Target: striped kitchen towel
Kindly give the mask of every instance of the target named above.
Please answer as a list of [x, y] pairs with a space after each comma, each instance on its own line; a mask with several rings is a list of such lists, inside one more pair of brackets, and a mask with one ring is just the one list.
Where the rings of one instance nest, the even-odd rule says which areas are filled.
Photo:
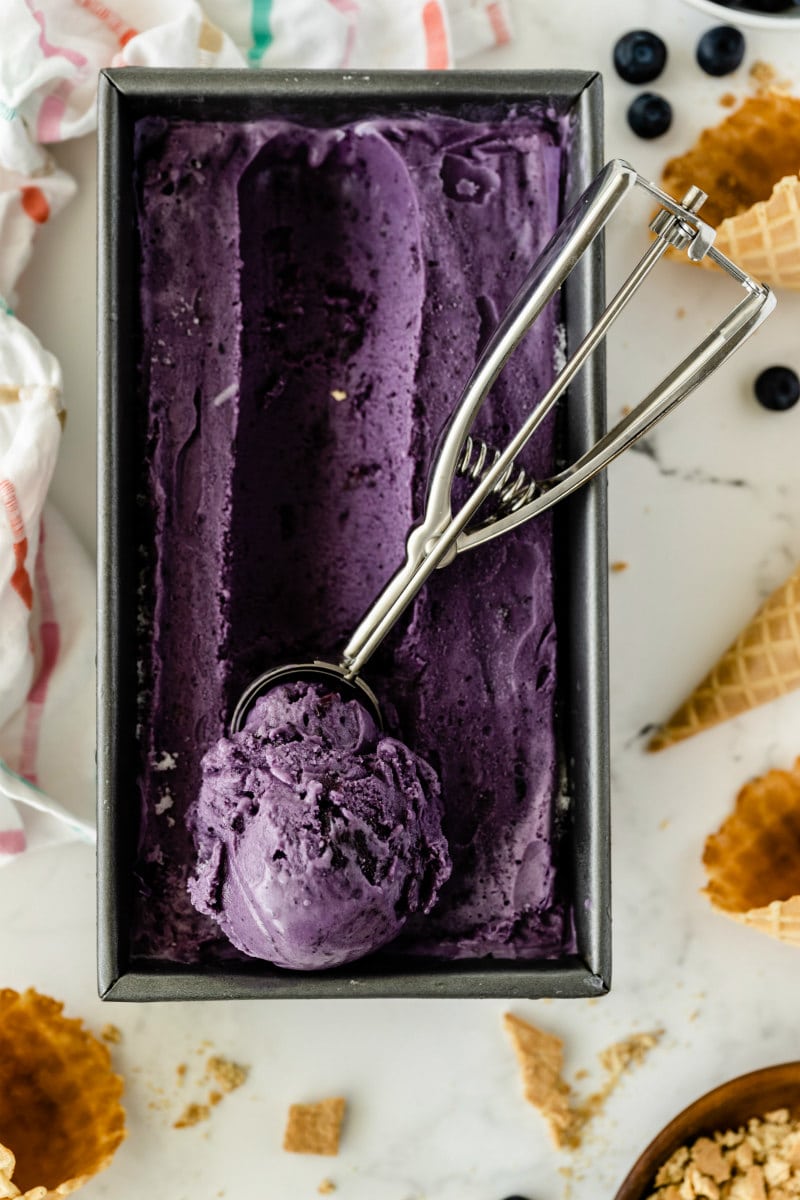
[[0, 865], [26, 848], [66, 839], [93, 840], [95, 591], [93, 566], [59, 514], [45, 506], [64, 419], [60, 366], [13, 313], [14, 289], [32, 251], [37, 233], [74, 195], [75, 183], [54, 161], [47, 146], [93, 131], [98, 71], [104, 66], [265, 67], [287, 66], [368, 70], [383, 68], [449, 68], [459, 59], [510, 40], [507, 0], [210, 0], [204, 9], [194, 0], [120, 0], [113, 9], [102, 0], [2, 0], [0, 51]]

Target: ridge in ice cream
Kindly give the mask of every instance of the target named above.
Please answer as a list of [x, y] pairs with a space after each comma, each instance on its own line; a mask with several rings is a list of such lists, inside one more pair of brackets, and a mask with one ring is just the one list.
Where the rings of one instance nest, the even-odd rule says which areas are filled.
[[198, 852], [197, 870], [188, 887], [197, 910], [214, 918], [234, 946], [246, 953], [292, 969], [319, 969], [353, 961], [396, 939], [411, 914], [429, 912], [452, 869], [443, 830], [439, 781], [427, 763], [395, 739], [380, 735], [370, 714], [355, 700], [346, 701], [318, 684], [300, 683], [280, 686], [257, 701], [242, 731], [221, 739], [203, 756], [200, 798], [189, 814]]
[[[140, 416], [139, 791], [141, 802], [133, 902], [133, 952], [142, 959], [213, 964], [274, 948], [242, 901], [257, 876], [258, 842], [273, 846], [267, 807], [241, 811], [241, 834], [226, 825], [228, 771], [234, 790], [247, 773], [226, 733], [235, 702], [251, 679], [273, 665], [338, 656], [362, 616], [404, 558], [405, 534], [421, 511], [433, 448], [481, 348], [558, 222], [569, 129], [538, 106], [482, 105], [455, 116], [433, 112], [316, 124], [280, 117], [240, 123], [143, 118], [136, 124], [135, 179], [140, 265]], [[389, 890], [375, 907], [393, 952], [448, 958], [557, 958], [574, 947], [569, 880], [561, 869], [556, 807], [559, 779], [552, 519], [547, 515], [464, 556], [433, 576], [370, 662], [368, 678], [383, 711], [388, 738], [372, 744], [364, 726], [328, 794], [379, 764], [381, 800], [366, 787], [357, 819], [364, 837], [379, 803], [401, 812], [411, 790], [431, 869], [412, 905]], [[558, 311], [551, 304], [507, 364], [479, 418], [478, 435], [502, 447], [555, 375]], [[272, 764], [298, 746], [250, 727], [244, 735], [266, 769], [262, 800], [273, 790]], [[541, 477], [553, 469], [555, 430], [551, 419], [525, 451], [524, 467]], [[444, 849], [432, 830], [435, 790], [426, 763], [441, 782], [441, 826], [453, 866], [445, 882]], [[398, 850], [398, 883], [414, 854], [410, 841]], [[228, 877], [240, 849], [249, 874], [242, 882]], [[349, 851], [341, 885], [357, 876], [356, 860]], [[386, 866], [378, 834], [371, 835], [376, 868]], [[321, 735], [321, 757], [341, 753]]]

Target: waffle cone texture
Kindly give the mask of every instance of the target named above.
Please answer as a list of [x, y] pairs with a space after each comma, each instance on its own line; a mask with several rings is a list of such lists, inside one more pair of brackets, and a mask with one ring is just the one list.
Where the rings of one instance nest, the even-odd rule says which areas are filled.
[[777, 698], [800, 686], [800, 566], [785, 583], [776, 589], [710, 671], [649, 742], [648, 750], [660, 750], [762, 704]]
[[[665, 163], [661, 186], [679, 199], [693, 183], [709, 194], [701, 212], [702, 218], [717, 229], [716, 247], [754, 277], [772, 286], [800, 290], [800, 99], [775, 90], [751, 97], [717, 126], [704, 130], [690, 151]], [[712, 266], [707, 258], [702, 265]]]
[[708, 876], [706, 892], [713, 906], [733, 919], [789, 944], [800, 946], [800, 757], [790, 771], [774, 770], [747, 783], [738, 794], [734, 811], [717, 832], [707, 839], [703, 859]]
[[81, 1020], [64, 1018], [61, 1003], [31, 990], [22, 993], [0, 988], [0, 1198], [21, 1196], [26, 1200], [53, 1200], [67, 1196], [108, 1165], [125, 1135], [125, 1117], [120, 1102], [123, 1085], [121, 1078], [112, 1072], [109, 1050], [83, 1027]]

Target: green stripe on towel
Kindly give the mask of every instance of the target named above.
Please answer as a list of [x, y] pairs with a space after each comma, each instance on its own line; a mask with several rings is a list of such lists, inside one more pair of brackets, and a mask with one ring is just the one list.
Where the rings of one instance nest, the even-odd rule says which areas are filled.
[[251, 28], [253, 42], [247, 56], [251, 66], [259, 66], [263, 54], [268, 48], [272, 41], [272, 33], [270, 27], [270, 19], [272, 0], [253, 0]]

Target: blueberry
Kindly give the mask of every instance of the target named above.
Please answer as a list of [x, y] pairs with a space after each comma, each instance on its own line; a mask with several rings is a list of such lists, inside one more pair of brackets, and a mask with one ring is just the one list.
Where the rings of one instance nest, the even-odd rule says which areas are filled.
[[745, 39], [741, 31], [730, 25], [721, 25], [708, 30], [699, 40], [696, 53], [697, 62], [705, 73], [714, 76], [724, 76], [734, 71], [741, 64], [745, 51]]
[[650, 82], [657, 78], [663, 70], [667, 59], [667, 47], [659, 36], [647, 30], [634, 30], [621, 37], [615, 45], [613, 55], [614, 65], [621, 78], [626, 82], [639, 85]]
[[755, 381], [754, 388], [757, 399], [762, 406], [773, 411], [784, 411], [794, 406], [800, 398], [800, 379], [795, 371], [788, 367], [777, 365], [768, 368], [761, 372]]
[[635, 98], [629, 107], [627, 117], [630, 127], [637, 136], [648, 139], [659, 137], [668, 130], [672, 122], [672, 108], [668, 101], [660, 95], [648, 92], [641, 94]]

